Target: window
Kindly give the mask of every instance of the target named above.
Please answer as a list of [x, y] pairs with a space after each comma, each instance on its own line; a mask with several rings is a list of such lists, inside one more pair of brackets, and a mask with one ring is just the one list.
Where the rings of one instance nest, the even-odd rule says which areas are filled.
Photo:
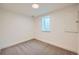
[[50, 16], [43, 16], [42, 19], [42, 31], [49, 32], [50, 30]]

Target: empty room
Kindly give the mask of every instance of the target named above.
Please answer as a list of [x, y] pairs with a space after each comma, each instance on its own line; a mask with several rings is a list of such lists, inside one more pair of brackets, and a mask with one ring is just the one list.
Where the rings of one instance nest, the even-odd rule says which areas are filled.
[[79, 4], [77, 3], [0, 3], [0, 55], [78, 55], [79, 53]]

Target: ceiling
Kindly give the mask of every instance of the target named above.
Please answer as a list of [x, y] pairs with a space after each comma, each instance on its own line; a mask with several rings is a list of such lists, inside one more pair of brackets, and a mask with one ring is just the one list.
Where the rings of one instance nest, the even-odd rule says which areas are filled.
[[1, 7], [6, 10], [7, 10], [18, 13], [23, 14], [27, 16], [37, 16], [41, 15], [45, 13], [48, 13], [55, 10], [66, 7], [66, 6], [70, 6], [74, 4], [75, 3], [39, 3], [39, 6], [41, 6], [37, 9], [33, 9], [32, 7], [32, 3], [2, 3], [1, 5], [0, 3], [0, 7]]

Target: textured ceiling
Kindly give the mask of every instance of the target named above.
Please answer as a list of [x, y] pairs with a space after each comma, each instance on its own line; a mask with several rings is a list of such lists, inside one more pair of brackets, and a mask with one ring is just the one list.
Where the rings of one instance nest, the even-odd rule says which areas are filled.
[[27, 16], [38, 16], [43, 14], [46, 13], [56, 10], [61, 8], [65, 8], [63, 7], [74, 5], [74, 3], [40, 3], [39, 6], [41, 6], [37, 9], [33, 9], [32, 7], [32, 3], [3, 3], [5, 4], [0, 4], [0, 7], [6, 10], [7, 10], [18, 13], [23, 14]]

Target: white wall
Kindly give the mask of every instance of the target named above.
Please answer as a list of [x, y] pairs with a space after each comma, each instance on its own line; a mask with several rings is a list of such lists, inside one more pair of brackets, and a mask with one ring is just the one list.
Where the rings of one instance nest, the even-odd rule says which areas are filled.
[[74, 52], [77, 52], [77, 33], [69, 33], [65, 31], [70, 31], [71, 29], [71, 32], [77, 32], [77, 24], [75, 22], [77, 19], [77, 10], [75, 6], [71, 6], [73, 7], [68, 7], [60, 10], [58, 11], [53, 12], [49, 14], [46, 15], [51, 16], [51, 32], [42, 32], [41, 29], [41, 16], [36, 18], [35, 21], [35, 27], [36, 29], [35, 30], [36, 34], [35, 32], [35, 37], [40, 40], [47, 42], [51, 44], [53, 44], [60, 47], [70, 50]]
[[1, 46], [2, 34], [2, 17], [3, 19], [2, 15], [3, 15], [1, 8], [0, 11], [0, 44]]
[[[75, 22], [77, 19], [76, 20], [77, 16], [77, 11], [76, 7], [73, 6], [73, 7], [64, 8], [64, 9], [57, 11], [50, 13], [52, 14], [46, 14], [50, 16], [51, 16], [51, 32], [42, 32], [41, 30], [41, 26], [40, 21], [41, 23], [41, 17], [36, 18], [35, 20], [29, 17], [26, 17], [26, 16], [11, 12], [3, 10], [0, 9], [0, 30], [1, 28], [0, 33], [1, 31], [0, 36], [1, 36], [0, 39], [0, 48], [4, 48], [11, 45], [15, 44], [19, 42], [26, 41], [32, 38], [36, 38], [42, 41], [49, 42], [47, 43], [53, 44], [60, 47], [76, 52], [77, 52], [77, 33], [72, 33], [64, 32], [69, 30], [71, 30], [75, 32], [77, 31], [77, 24]], [[36, 30], [35, 31], [35, 32], [32, 31]]]
[[[0, 18], [0, 22], [2, 29], [2, 31], [0, 30], [2, 32], [1, 36], [2, 38], [0, 40], [0, 48], [4, 48], [17, 43], [19, 42], [26, 41], [32, 38], [33, 38], [33, 21], [31, 17], [28, 17], [20, 14], [14, 13], [10, 11], [2, 10], [0, 10], [2, 13], [0, 13], [0, 16], [4, 18]], [[3, 15], [2, 16], [2, 14], [3, 14]]]

